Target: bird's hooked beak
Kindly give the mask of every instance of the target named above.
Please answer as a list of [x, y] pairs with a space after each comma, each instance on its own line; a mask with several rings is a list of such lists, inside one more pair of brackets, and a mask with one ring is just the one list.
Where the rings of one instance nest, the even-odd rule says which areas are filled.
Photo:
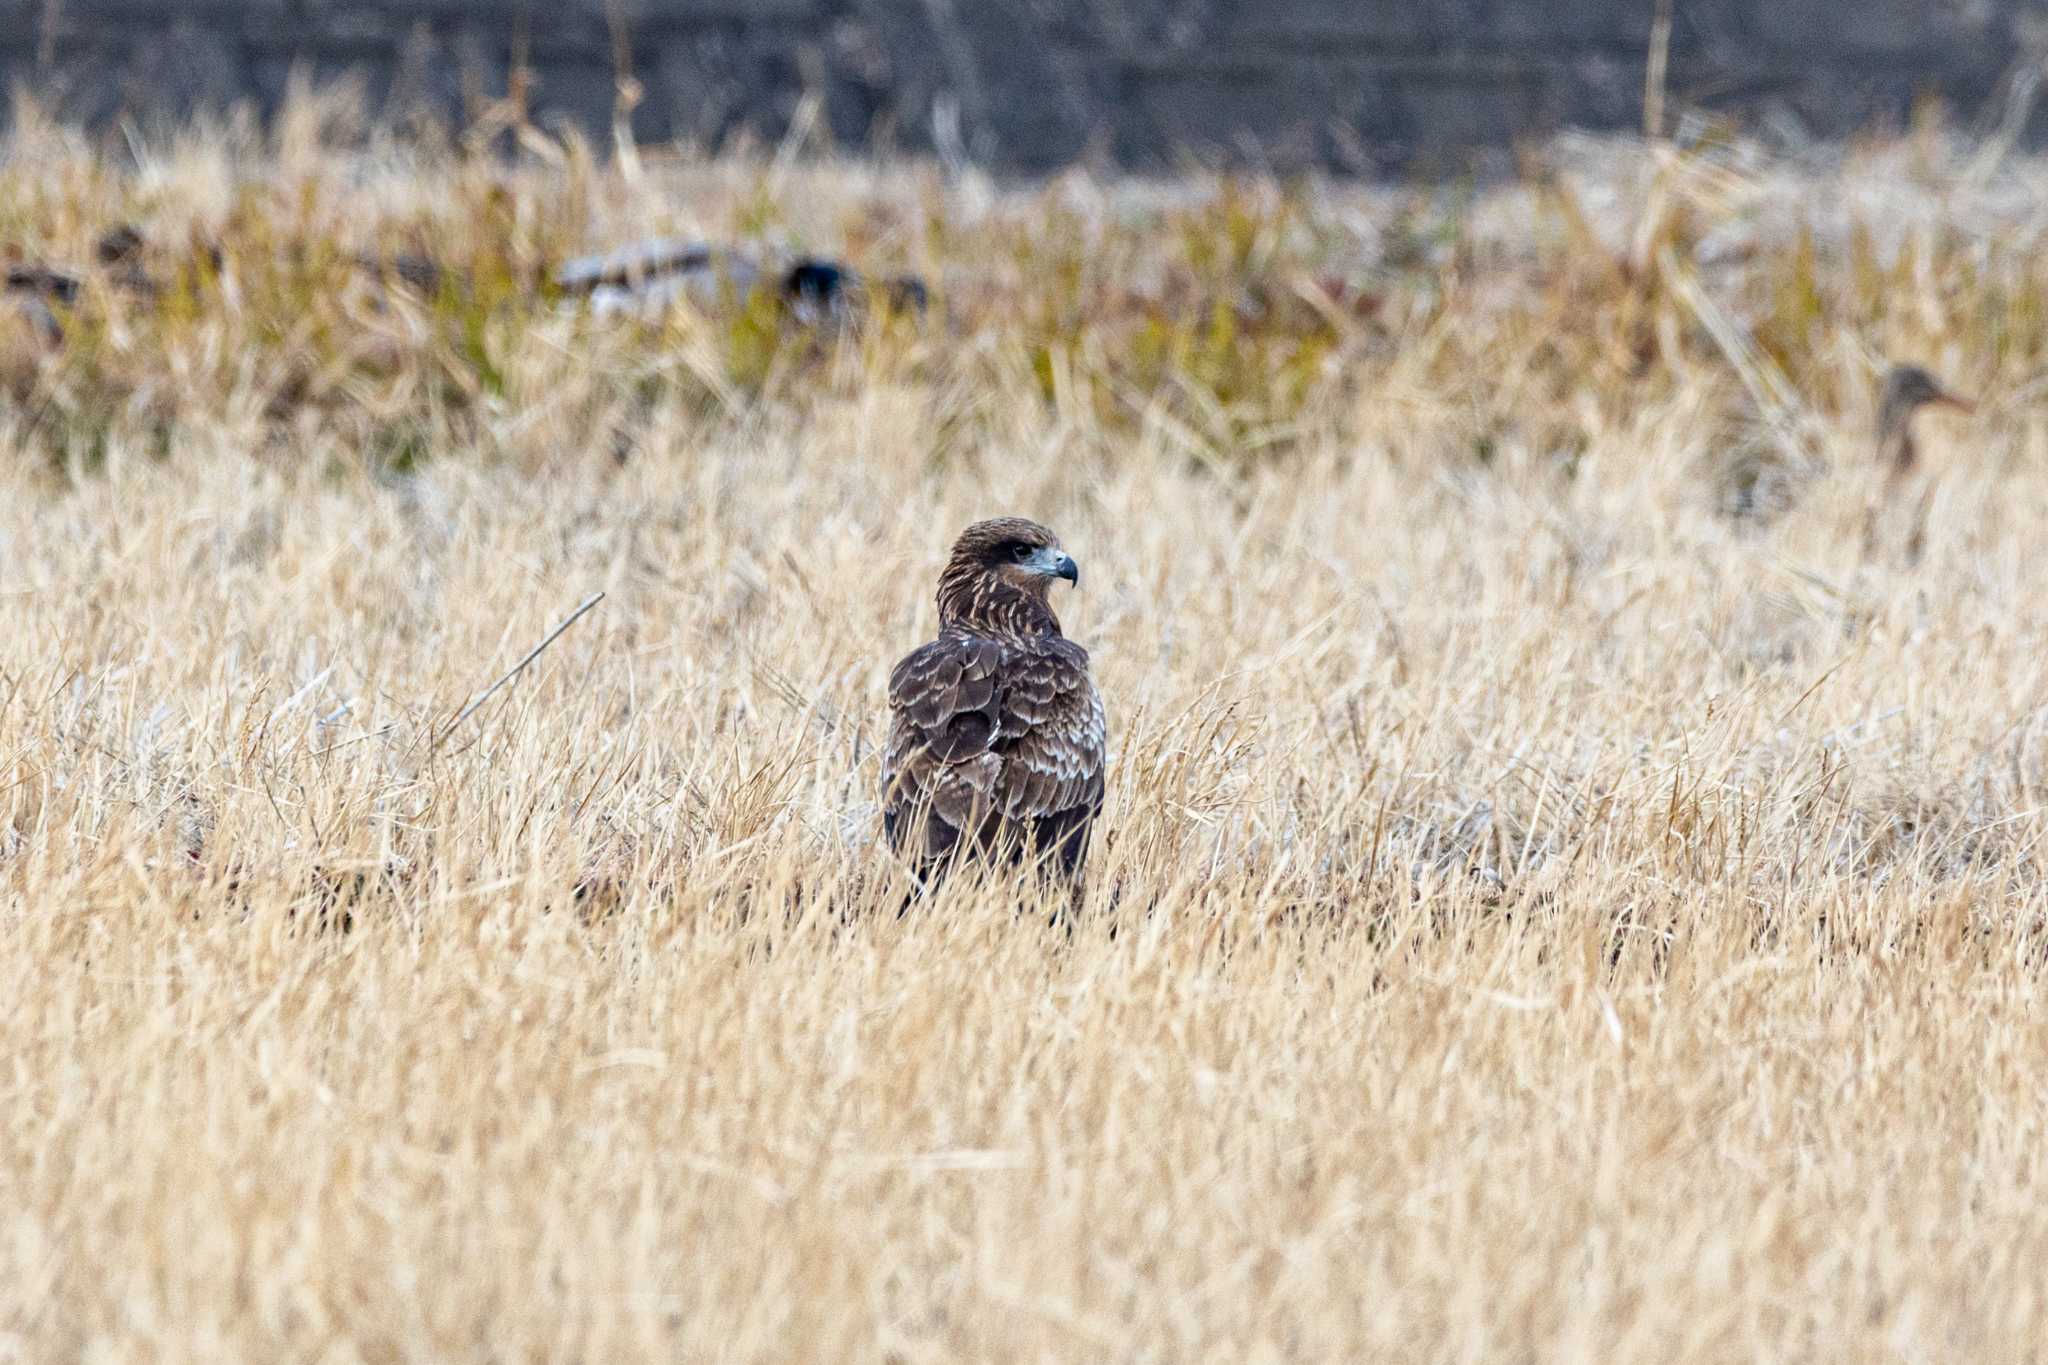
[[1078, 587], [1078, 567], [1072, 557], [1065, 552], [1053, 547], [1040, 547], [1026, 562], [1026, 566], [1035, 572], [1050, 578], [1063, 578]]

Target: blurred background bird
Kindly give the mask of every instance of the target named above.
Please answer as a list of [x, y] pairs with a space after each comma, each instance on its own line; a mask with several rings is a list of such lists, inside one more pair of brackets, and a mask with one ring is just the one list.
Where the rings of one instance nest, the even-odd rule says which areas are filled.
[[1880, 394], [1876, 427], [1878, 454], [1894, 480], [1913, 471], [1919, 461], [1912, 428], [1913, 417], [1924, 407], [1941, 406], [1967, 413], [1974, 411], [1974, 404], [1949, 390], [1927, 370], [1914, 364], [1894, 365], [1885, 376]]
[[1880, 528], [1881, 521], [1900, 515], [1906, 519], [1900, 533], [1904, 562], [1909, 566], [1919, 563], [1925, 548], [1928, 516], [1933, 490], [1932, 481], [1925, 481], [1917, 497], [1903, 514], [1889, 510], [1902, 505], [1904, 483], [1919, 471], [1919, 457], [1912, 424], [1917, 412], [1932, 405], [1967, 413], [1974, 411], [1975, 403], [1952, 392], [1928, 370], [1913, 364], [1895, 364], [1887, 371], [1880, 390], [1875, 430], [1878, 461], [1885, 469], [1883, 495], [1868, 508], [1865, 524], [1865, 556], [1872, 557], [1887, 537]]

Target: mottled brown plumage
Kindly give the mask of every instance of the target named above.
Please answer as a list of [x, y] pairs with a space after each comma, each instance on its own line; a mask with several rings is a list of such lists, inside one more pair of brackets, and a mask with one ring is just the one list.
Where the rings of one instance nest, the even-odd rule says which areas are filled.
[[962, 858], [995, 864], [1030, 862], [1078, 889], [1092, 826], [1103, 800], [1106, 732], [1103, 704], [1088, 672], [1088, 653], [1064, 637], [1047, 597], [1055, 578], [1078, 583], [1078, 570], [1049, 530], [1025, 519], [1002, 518], [972, 524], [958, 539], [938, 584], [939, 635], [896, 665], [889, 684], [891, 722], [884, 763], [882, 802], [887, 839], [925, 884]]

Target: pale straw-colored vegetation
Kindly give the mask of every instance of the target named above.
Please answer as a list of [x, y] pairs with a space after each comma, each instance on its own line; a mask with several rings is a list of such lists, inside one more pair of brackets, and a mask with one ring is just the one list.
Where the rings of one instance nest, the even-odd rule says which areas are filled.
[[[1217, 179], [1008, 187], [785, 150], [638, 164], [536, 136], [492, 160], [360, 134], [341, 104], [305, 99], [267, 139], [227, 126], [97, 147], [19, 108], [0, 172], [0, 239], [18, 260], [88, 261], [101, 228], [136, 222], [165, 289], [143, 300], [90, 273], [57, 346], [8, 314], [0, 443], [0, 1359], [27, 1361], [2024, 1360], [2048, 1342], [2044, 794], [2048, 765], [2047, 168], [1935, 130], [1802, 162], [1737, 143], [1554, 146], [1516, 183], [1463, 193]], [[933, 628], [932, 577], [959, 527], [998, 511], [1043, 518], [1081, 561], [1082, 589], [1057, 600], [1111, 707], [1112, 779], [1079, 923], [1054, 929], [1021, 887], [952, 888], [897, 918], [905, 884], [880, 851], [875, 784], [887, 668]], [[932, 282], [932, 312], [807, 333], [768, 305], [592, 320], [535, 286], [552, 261], [658, 231], [815, 249]], [[1920, 359], [1981, 406], [1922, 420], [1926, 551], [1909, 564], [1868, 431], [1879, 364]], [[350, 258], [403, 248], [463, 273], [431, 296], [383, 286]], [[597, 591], [604, 600], [459, 725], [463, 706]]]

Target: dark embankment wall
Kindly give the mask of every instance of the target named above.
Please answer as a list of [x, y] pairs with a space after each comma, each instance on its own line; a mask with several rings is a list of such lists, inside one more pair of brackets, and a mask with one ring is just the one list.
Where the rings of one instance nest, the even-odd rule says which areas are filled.
[[[609, 127], [622, 57], [645, 92], [632, 120], [643, 141], [682, 137], [713, 143], [741, 129], [781, 136], [807, 90], [817, 94], [824, 127], [843, 143], [950, 151], [1003, 170], [1040, 171], [1093, 155], [1136, 167], [1156, 166], [1182, 148], [1232, 152], [1277, 165], [1373, 169], [1455, 161], [1559, 128], [1638, 129], [1655, 0], [668, 0], [428, 0], [416, 4], [298, 0], [0, 0], [0, 74], [58, 96], [66, 112], [96, 122], [279, 99], [295, 65], [321, 77], [360, 71], [379, 107], [426, 106], [459, 118], [466, 102], [503, 93], [514, 52], [524, 51], [537, 116]], [[1935, 95], [1966, 118], [1996, 120], [2013, 72], [2048, 36], [2048, 0], [1675, 0], [1669, 65], [1672, 108], [1717, 111], [1796, 135], [1835, 136], [1906, 119], [1915, 99]]]

